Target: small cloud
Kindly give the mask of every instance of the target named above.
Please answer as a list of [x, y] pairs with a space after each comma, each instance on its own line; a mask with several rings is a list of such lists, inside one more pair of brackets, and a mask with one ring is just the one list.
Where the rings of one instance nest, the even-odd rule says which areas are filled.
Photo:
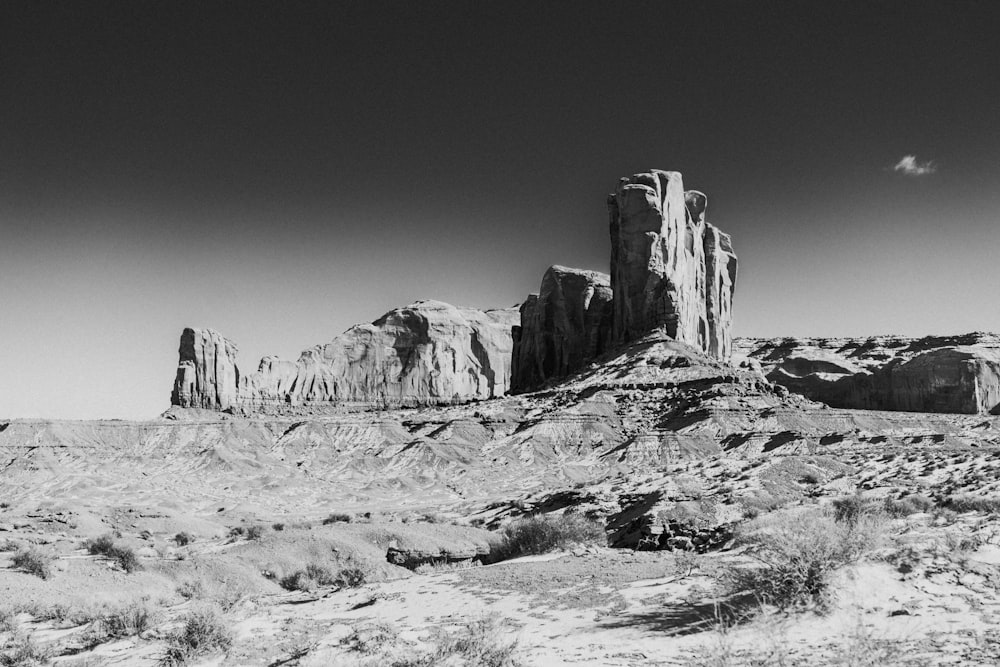
[[894, 165], [893, 170], [908, 176], [922, 176], [932, 174], [937, 171], [937, 167], [933, 161], [918, 162], [916, 155], [906, 155], [900, 159], [898, 163]]

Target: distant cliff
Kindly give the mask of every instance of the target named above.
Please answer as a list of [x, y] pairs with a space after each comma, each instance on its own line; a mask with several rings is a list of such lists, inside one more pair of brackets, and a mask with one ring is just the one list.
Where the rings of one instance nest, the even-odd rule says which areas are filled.
[[813, 338], [737, 339], [737, 351], [759, 362], [768, 380], [786, 387], [790, 390], [834, 407], [846, 408], [975, 414], [980, 413], [1000, 414], [1000, 336], [984, 333], [973, 333], [956, 336], [931, 336], [920, 338], [881, 336], [862, 338]]
[[510, 384], [511, 330], [518, 319], [517, 309], [479, 311], [435, 301], [422, 301], [391, 311], [370, 324], [356, 325], [331, 341], [304, 351], [296, 362], [265, 356], [254, 373], [240, 374], [236, 364], [237, 347], [212, 329], [185, 329], [181, 338], [178, 370], [172, 394], [172, 405], [248, 413], [277, 411], [286, 406], [356, 404], [393, 407], [455, 403], [506, 395]]

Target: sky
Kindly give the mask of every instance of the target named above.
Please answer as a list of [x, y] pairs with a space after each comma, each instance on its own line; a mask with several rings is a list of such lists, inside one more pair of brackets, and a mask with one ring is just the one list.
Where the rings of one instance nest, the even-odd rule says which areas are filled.
[[534, 290], [551, 263], [608, 271], [610, 252], [605, 198], [620, 177], [651, 168], [681, 171], [686, 187], [708, 193], [708, 219], [731, 235], [740, 263], [733, 332], [741, 336], [926, 335], [1000, 329], [1000, 13], [995, 2], [510, 2], [94, 2], [2, 2], [0, 14], [0, 417], [152, 418], [168, 407], [182, 328], [214, 327], [240, 346], [239, 367], [252, 371], [265, 353], [288, 357], [400, 305], [425, 297], [478, 308], [513, 306]]

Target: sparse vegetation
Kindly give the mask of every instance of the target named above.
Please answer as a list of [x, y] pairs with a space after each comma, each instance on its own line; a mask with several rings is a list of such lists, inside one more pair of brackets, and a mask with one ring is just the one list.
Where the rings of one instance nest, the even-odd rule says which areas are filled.
[[263, 536], [264, 528], [262, 525], [250, 525], [246, 530], [246, 536], [248, 540], [259, 540]]
[[103, 555], [118, 565], [127, 573], [131, 573], [141, 569], [141, 563], [138, 557], [131, 548], [116, 544], [114, 537], [108, 534], [88, 539], [83, 546], [91, 555]]
[[457, 561], [437, 560], [419, 565], [413, 570], [418, 574], [427, 574], [463, 570], [481, 566], [481, 561], [474, 559], [466, 559]]
[[33, 547], [29, 547], [16, 552], [12, 560], [14, 567], [30, 574], [37, 576], [42, 579], [49, 579], [52, 575], [52, 564], [53, 560], [52, 556], [44, 553]]
[[946, 508], [958, 513], [973, 512], [980, 512], [990, 514], [1000, 513], [1000, 497], [992, 496], [993, 497], [975, 496], [966, 494], [964, 495], [952, 495], [945, 499], [942, 505]]
[[178, 533], [174, 536], [174, 540], [177, 545], [181, 547], [186, 546], [194, 542], [194, 537], [190, 534], [183, 531]]
[[9, 538], [7, 538], [0, 542], [0, 552], [9, 552], [16, 551], [20, 548], [20, 544], [16, 541]]
[[419, 652], [399, 637], [393, 626], [382, 623], [374, 623], [357, 629], [341, 642], [352, 650], [370, 658], [370, 664], [382, 667], [436, 667], [440, 665], [487, 667], [518, 667], [522, 664], [516, 657], [518, 646], [517, 640], [504, 638], [509, 632], [508, 623], [495, 614], [473, 620], [453, 629], [436, 628], [430, 639], [431, 649]]
[[49, 653], [38, 646], [30, 636], [23, 634], [17, 634], [0, 652], [0, 667], [33, 667], [43, 665], [48, 661]]
[[855, 561], [864, 553], [878, 544], [884, 532], [884, 519], [876, 515], [859, 514], [853, 519], [836, 520], [837, 516], [856, 516], [835, 511], [833, 516], [819, 510], [792, 511], [788, 510], [768, 515], [757, 520], [739, 535], [738, 540], [749, 547], [748, 553], [759, 562], [757, 566], [736, 566], [725, 572], [723, 578], [730, 594], [750, 594], [762, 603], [784, 609], [812, 605], [821, 611], [826, 606], [831, 575], [839, 568]]
[[283, 531], [285, 527], [284, 523], [277, 522], [277, 523], [272, 524], [272, 529], [277, 532]]
[[493, 548], [490, 555], [493, 561], [508, 559], [524, 555], [544, 553], [576, 544], [606, 544], [606, 536], [603, 528], [599, 523], [577, 514], [562, 514], [537, 516], [515, 520], [501, 530], [501, 543]]
[[322, 520], [322, 525], [328, 525], [336, 523], [351, 523], [354, 517], [350, 514], [341, 512], [331, 512], [327, 517]]
[[194, 657], [220, 651], [227, 651], [233, 643], [232, 634], [221, 614], [216, 609], [209, 608], [189, 613], [183, 620], [181, 628], [169, 637], [166, 653], [159, 663], [165, 667], [172, 667], [186, 664]]
[[280, 579], [280, 585], [287, 590], [309, 592], [319, 588], [330, 587], [349, 588], [358, 587], [365, 582], [365, 574], [360, 568], [353, 566], [346, 566], [334, 573], [324, 566], [316, 564], [308, 564], [304, 570], [299, 570]]
[[133, 602], [118, 608], [110, 609], [99, 616], [96, 623], [96, 631], [104, 637], [112, 639], [138, 635], [150, 629], [155, 622], [155, 612], [146, 602]]

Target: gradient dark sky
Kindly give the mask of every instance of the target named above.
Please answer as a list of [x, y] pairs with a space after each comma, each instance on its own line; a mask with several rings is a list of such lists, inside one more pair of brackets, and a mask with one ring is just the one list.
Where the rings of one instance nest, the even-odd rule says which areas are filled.
[[[1000, 20], [996, 2], [316, 3], [22, 2], [0, 4], [0, 416], [151, 417], [167, 407], [181, 328], [212, 326], [240, 344], [240, 366], [250, 371], [263, 353], [287, 356], [418, 297], [487, 308], [520, 302], [552, 262], [607, 271], [609, 251], [605, 197], [620, 176], [653, 167], [683, 171], [686, 186], [709, 194], [709, 219], [731, 234], [741, 263], [735, 310], [737, 336], [951, 333], [1000, 329]], [[891, 169], [905, 154], [936, 163], [936, 173], [912, 177]]]

